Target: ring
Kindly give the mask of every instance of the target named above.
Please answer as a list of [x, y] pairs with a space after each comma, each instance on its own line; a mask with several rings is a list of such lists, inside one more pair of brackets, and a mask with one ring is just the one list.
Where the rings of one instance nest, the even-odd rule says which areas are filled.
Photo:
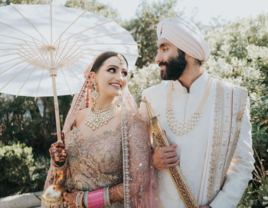
[[51, 149], [52, 149], [52, 152], [56, 152], [57, 149], [54, 145]]

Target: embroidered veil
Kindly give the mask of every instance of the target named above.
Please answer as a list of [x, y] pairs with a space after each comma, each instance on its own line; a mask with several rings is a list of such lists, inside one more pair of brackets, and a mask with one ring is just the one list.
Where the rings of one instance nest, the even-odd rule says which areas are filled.
[[[124, 207], [128, 207], [133, 208], [137, 207], [142, 208], [157, 208], [160, 203], [157, 190], [157, 183], [154, 176], [154, 169], [152, 165], [152, 161], [150, 147], [150, 142], [147, 124], [146, 122], [142, 120], [138, 113], [138, 108], [133, 97], [130, 93], [127, 86], [126, 86], [121, 95], [116, 98], [116, 102], [121, 106], [121, 127], [120, 129], [122, 141], [123, 181], [122, 187], [124, 195]], [[78, 112], [78, 111], [86, 108], [86, 102], [89, 108], [92, 106], [91, 89], [88, 90], [88, 86], [92, 86], [89, 75], [92, 65], [86, 70], [85, 81], [79, 92], [74, 96], [73, 101], [65, 122], [62, 133], [63, 137], [67, 135], [71, 130]], [[45, 188], [52, 184], [53, 173], [52, 168], [50, 168], [45, 184]]]

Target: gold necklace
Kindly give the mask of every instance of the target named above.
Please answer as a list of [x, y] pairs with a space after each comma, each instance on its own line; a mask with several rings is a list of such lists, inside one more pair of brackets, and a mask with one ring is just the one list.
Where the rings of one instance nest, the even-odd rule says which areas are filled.
[[167, 103], [166, 116], [168, 125], [172, 132], [178, 136], [182, 136], [186, 134], [193, 129], [199, 120], [202, 114], [202, 111], [205, 105], [207, 100], [210, 93], [211, 88], [212, 84], [212, 80], [209, 76], [209, 79], [207, 83], [204, 95], [196, 111], [195, 112], [188, 121], [183, 123], [179, 123], [175, 118], [174, 113], [172, 109], [172, 100], [171, 95], [173, 87], [173, 84], [174, 83], [170, 82], [167, 95]]
[[116, 104], [113, 104], [113, 105], [109, 107], [102, 110], [98, 110], [94, 108], [96, 107], [93, 105], [88, 112], [87, 112], [85, 125], [86, 125], [92, 129], [93, 131], [98, 128], [102, 126], [107, 124], [109, 120], [115, 116], [116, 110]]

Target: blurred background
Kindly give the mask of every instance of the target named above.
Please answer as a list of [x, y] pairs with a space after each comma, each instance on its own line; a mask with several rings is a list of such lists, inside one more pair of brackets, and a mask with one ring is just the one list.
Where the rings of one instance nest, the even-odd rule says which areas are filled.
[[[268, 206], [268, 78], [268, 0], [247, 1], [239, 0], [205, 0], [201, 1], [195, 0], [180, 1], [174, 0], [157, 1], [153, 0], [144, 1], [140, 0], [133, 1], [129, 0], [100, 0], [96, 1], [74, 0], [57, 0], [53, 1], [37, 0], [22, 0], [6, 1], [0, 0], [0, 6], [5, 6], [11, 4], [47, 4], [51, 3], [63, 6], [83, 9], [112, 19], [131, 32], [135, 40], [140, 44], [139, 49], [140, 57], [134, 67], [129, 74], [129, 87], [137, 102], [140, 102], [142, 90], [160, 82], [160, 70], [154, 59], [157, 52], [157, 44], [156, 27], [159, 21], [167, 17], [181, 16], [190, 19], [199, 27], [209, 44], [211, 51], [211, 56], [204, 68], [214, 77], [246, 87], [250, 94], [253, 145], [256, 159], [254, 176], [243, 196], [239, 206], [241, 208], [251, 207], [256, 208]], [[55, 115], [53, 103], [53, 97], [32, 98], [28, 97], [18, 97], [0, 93], [0, 197], [42, 190], [49, 165], [50, 158], [48, 152], [50, 145], [56, 141], [56, 134]], [[72, 101], [72, 96], [59, 96], [59, 104], [61, 125], [63, 125]]]

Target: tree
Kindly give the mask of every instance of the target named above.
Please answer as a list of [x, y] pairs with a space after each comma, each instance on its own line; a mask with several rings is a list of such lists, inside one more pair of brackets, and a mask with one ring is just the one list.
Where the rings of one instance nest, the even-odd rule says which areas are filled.
[[177, 4], [177, 0], [169, 0], [161, 2], [154, 2], [150, 4], [148, 2], [144, 1], [140, 4], [137, 10], [136, 15], [137, 17], [129, 21], [122, 24], [127, 30], [132, 32], [132, 35], [136, 41], [140, 44], [139, 48], [139, 52], [140, 56], [138, 59], [136, 64], [138, 68], [142, 68], [142, 67], [154, 62], [154, 60], [157, 50], [157, 36], [156, 31], [157, 25], [162, 19], [169, 17], [175, 17], [182, 16], [184, 12], [175, 10]]

